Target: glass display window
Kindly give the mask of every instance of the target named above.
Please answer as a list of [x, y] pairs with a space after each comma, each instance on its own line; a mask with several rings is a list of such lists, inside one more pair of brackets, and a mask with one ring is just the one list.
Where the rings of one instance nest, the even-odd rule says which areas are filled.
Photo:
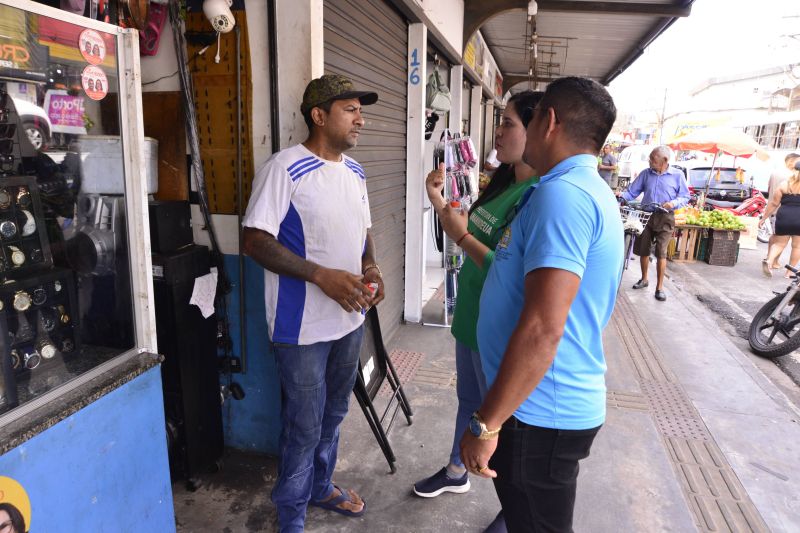
[[[148, 268], [146, 212], [142, 209], [154, 177], [148, 165], [136, 165], [143, 147], [138, 79], [138, 44], [134, 32], [58, 11], [31, 2], [0, 0], [0, 417], [48, 395], [52, 398], [61, 388], [105, 367], [121, 356], [155, 347], [151, 315], [146, 312], [152, 293], [140, 267]], [[144, 318], [137, 317], [137, 308], [144, 309]], [[121, 88], [121, 78], [130, 85]]]

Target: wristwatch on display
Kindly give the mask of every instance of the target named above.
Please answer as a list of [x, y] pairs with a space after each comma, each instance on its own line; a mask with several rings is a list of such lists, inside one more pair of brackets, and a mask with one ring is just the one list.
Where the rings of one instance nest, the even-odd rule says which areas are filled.
[[31, 351], [26, 351], [23, 358], [25, 367], [30, 370], [34, 369], [39, 366], [41, 361], [41, 357], [39, 353], [34, 349]]
[[17, 369], [21, 366], [21, 359], [18, 350], [14, 349], [12, 349], [10, 354], [11, 362], [12, 369], [16, 370]]
[[31, 204], [31, 197], [29, 192], [26, 187], [19, 187], [17, 197], [17, 205], [23, 208], [28, 208]]
[[20, 290], [15, 293], [13, 301], [13, 308], [18, 311], [23, 312], [28, 310], [31, 306], [32, 300], [30, 294], [22, 290]]
[[47, 294], [45, 289], [42, 285], [33, 290], [32, 295], [32, 304], [39, 306], [45, 303], [47, 299]]
[[68, 353], [73, 351], [75, 347], [74, 342], [71, 338], [67, 337], [62, 340], [61, 347], [61, 351], [65, 353]]
[[32, 262], [38, 262], [42, 261], [43, 257], [41, 249], [35, 248], [30, 251], [30, 258]]
[[4, 210], [9, 208], [12, 201], [12, 197], [6, 189], [0, 189], [0, 209]]
[[5, 220], [0, 223], [0, 235], [5, 239], [9, 239], [14, 237], [17, 233], [17, 226], [13, 221], [9, 220]]
[[476, 411], [472, 415], [469, 422], [469, 429], [473, 436], [481, 440], [490, 440], [496, 438], [500, 432], [500, 428], [492, 430], [488, 429], [480, 414]]
[[56, 321], [52, 313], [48, 310], [40, 310], [39, 315], [39, 324], [42, 330], [46, 332], [51, 332], [55, 329], [56, 325]]
[[9, 246], [8, 249], [12, 264], [17, 267], [22, 266], [25, 262], [25, 255], [18, 247], [14, 246]]
[[62, 324], [66, 324], [70, 322], [70, 317], [67, 313], [65, 307], [62, 305], [58, 305], [55, 309], [59, 318], [59, 320]]
[[53, 287], [55, 292], [57, 293], [61, 291], [62, 289], [62, 285], [60, 281], [59, 280], [55, 280], [53, 283]]
[[49, 339], [43, 338], [37, 342], [36, 347], [37, 351], [41, 354], [44, 359], [50, 359], [56, 355], [57, 351], [56, 347], [52, 343]]

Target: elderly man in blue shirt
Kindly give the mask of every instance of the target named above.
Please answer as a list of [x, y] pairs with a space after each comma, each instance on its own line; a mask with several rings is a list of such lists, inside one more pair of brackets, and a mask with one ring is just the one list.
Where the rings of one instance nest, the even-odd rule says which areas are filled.
[[668, 212], [654, 212], [649, 220], [642, 233], [636, 240], [633, 252], [640, 257], [641, 279], [633, 285], [633, 289], [641, 289], [649, 286], [648, 276], [649, 258], [652, 245], [655, 241], [655, 253], [657, 260], [657, 279], [655, 298], [660, 301], [666, 301], [666, 295], [663, 289], [663, 283], [666, 266], [666, 257], [667, 247], [673, 233], [675, 224], [674, 210], [686, 205], [689, 200], [689, 193], [685, 178], [682, 171], [669, 167], [670, 149], [665, 146], [657, 146], [649, 156], [650, 167], [641, 172], [628, 189], [620, 195], [625, 201], [631, 201], [643, 193], [642, 203], [646, 210], [654, 210], [651, 204], [658, 204]]

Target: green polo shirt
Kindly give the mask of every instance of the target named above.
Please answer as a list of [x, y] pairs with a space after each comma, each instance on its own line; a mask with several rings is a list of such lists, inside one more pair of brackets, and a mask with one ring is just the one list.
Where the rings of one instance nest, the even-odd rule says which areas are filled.
[[494, 258], [494, 250], [505, 228], [513, 217], [512, 211], [529, 186], [538, 182], [538, 176], [513, 184], [498, 196], [474, 209], [470, 215], [467, 230], [490, 250], [484, 258], [483, 268], [478, 267], [467, 255], [458, 277], [458, 293], [451, 330], [456, 339], [476, 351], [478, 350], [477, 335], [477, 326], [480, 296], [486, 276]]

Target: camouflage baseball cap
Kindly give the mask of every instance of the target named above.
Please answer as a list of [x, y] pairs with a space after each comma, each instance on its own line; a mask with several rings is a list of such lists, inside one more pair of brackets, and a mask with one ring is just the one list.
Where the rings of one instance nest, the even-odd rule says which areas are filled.
[[301, 106], [301, 112], [305, 113], [311, 109], [330, 100], [352, 99], [357, 98], [362, 105], [371, 105], [377, 102], [378, 96], [376, 92], [362, 91], [356, 91], [351, 80], [344, 76], [336, 74], [327, 74], [319, 78], [313, 79], [307, 86], [304, 92], [303, 99]]

